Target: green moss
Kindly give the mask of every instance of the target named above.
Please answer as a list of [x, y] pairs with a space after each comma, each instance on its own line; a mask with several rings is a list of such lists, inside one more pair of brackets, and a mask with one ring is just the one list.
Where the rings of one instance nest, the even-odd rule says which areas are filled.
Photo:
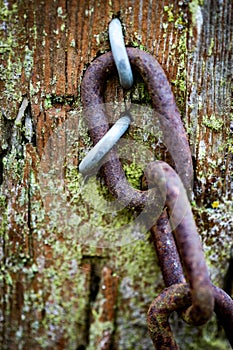
[[210, 129], [216, 132], [217, 132], [221, 131], [224, 123], [222, 119], [218, 118], [215, 117], [215, 115], [211, 115], [209, 116], [205, 115], [204, 117], [203, 115], [203, 125], [204, 125]]
[[142, 43], [142, 37], [139, 33], [135, 31], [133, 34], [133, 38], [130, 42], [129, 44], [134, 47], [139, 48], [139, 49], [144, 51], [149, 52], [147, 48]]
[[46, 95], [46, 98], [44, 100], [44, 106], [45, 110], [52, 108], [52, 104], [51, 97], [50, 95]]
[[231, 252], [232, 242], [231, 232], [233, 227], [232, 220], [233, 209], [232, 202], [222, 197], [221, 200], [218, 197], [214, 200], [219, 202], [217, 207], [213, 208], [208, 208], [202, 209], [201, 217], [208, 223], [208, 227], [203, 228], [202, 238], [206, 256], [209, 266], [211, 273], [212, 279], [214, 283], [221, 287], [221, 282], [224, 278]]
[[203, 6], [204, 2], [203, 0], [193, 0], [188, 3], [190, 13], [191, 13], [192, 24], [195, 25], [196, 25], [196, 17], [198, 10], [199, 6]]
[[209, 45], [208, 54], [206, 55], [211, 56], [213, 51], [214, 45], [214, 38], [211, 38], [210, 47]]
[[[0, 240], [3, 241], [4, 241], [5, 237], [5, 233], [7, 225], [7, 205], [6, 198], [5, 196], [1, 194], [2, 192], [0, 187]], [[3, 268], [3, 266], [0, 267]]]
[[104, 335], [112, 333], [114, 329], [114, 325], [112, 322], [108, 321], [104, 322], [100, 320], [103, 313], [103, 311], [101, 307], [100, 309], [97, 313], [95, 310], [92, 310], [93, 320], [92, 325], [91, 323], [90, 334], [89, 343], [87, 349], [88, 350], [97, 350], [101, 349], [101, 345], [97, 346], [96, 342], [97, 344], [98, 339], [104, 338]]
[[[81, 247], [78, 243], [74, 232], [70, 229], [69, 224], [64, 222], [63, 227], [58, 227], [59, 220], [55, 212], [45, 212], [40, 196], [40, 185], [37, 177], [32, 170], [26, 180], [30, 187], [24, 188], [22, 181], [24, 177], [25, 158], [22, 158], [20, 164], [17, 160], [17, 150], [12, 150], [11, 154], [5, 157], [4, 164], [4, 175], [11, 178], [16, 185], [12, 187], [10, 191], [15, 191], [14, 203], [18, 209], [16, 213], [11, 211], [11, 200], [7, 209], [6, 216], [10, 217], [21, 232], [20, 241], [12, 250], [12, 240], [7, 239], [8, 231], [8, 225], [4, 226], [5, 244], [7, 255], [7, 261], [4, 265], [4, 285], [7, 300], [11, 299], [15, 286], [15, 276], [20, 276], [20, 280], [24, 287], [24, 300], [21, 312], [21, 330], [17, 329], [17, 323], [11, 323], [11, 331], [18, 343], [23, 344], [28, 341], [25, 337], [28, 331], [27, 322], [31, 323], [30, 336], [34, 338], [34, 343], [45, 349], [49, 346], [53, 347], [61, 336], [67, 339], [68, 349], [75, 349], [77, 337], [76, 333], [77, 327], [85, 325], [86, 290], [85, 291], [86, 275], [79, 267], [82, 256]], [[24, 242], [30, 242], [33, 236], [33, 243], [36, 248], [36, 260], [32, 250], [26, 248]], [[28, 218], [25, 214], [25, 208], [30, 208], [30, 227], [28, 227]], [[13, 170], [13, 179], [11, 174], [13, 164], [17, 164], [16, 174]], [[9, 307], [11, 303], [7, 302], [6, 313], [10, 313]], [[49, 216], [51, 221], [47, 226], [44, 222]], [[2, 206], [5, 206], [5, 199], [1, 197]], [[61, 215], [61, 207], [57, 206], [57, 209]], [[47, 258], [45, 250], [50, 253]], [[36, 288], [34, 291], [34, 281], [36, 281]]]
[[[85, 289], [86, 277], [82, 270], [78, 268], [81, 257], [81, 250], [79, 244], [73, 244], [75, 237], [70, 235], [65, 240], [57, 238], [57, 234], [50, 234], [50, 243], [52, 258], [52, 263], [45, 266], [41, 272], [43, 272], [43, 295], [47, 295], [45, 306], [44, 304], [45, 317], [43, 317], [43, 324], [44, 332], [40, 335], [36, 334], [36, 339], [41, 348], [45, 350], [48, 346], [52, 347], [58, 342], [60, 337], [65, 337], [68, 349], [75, 349], [77, 336], [76, 334], [77, 326], [81, 327], [85, 322], [85, 312], [86, 302], [85, 293], [88, 293]], [[40, 301], [43, 302], [43, 297]]]
[[[227, 341], [224, 340], [224, 336], [223, 331], [219, 331], [215, 316], [213, 316], [209, 322], [205, 325], [200, 327], [192, 327], [186, 324], [182, 321], [177, 319], [176, 315], [171, 315], [174, 323], [173, 325], [179, 323], [179, 330], [177, 330], [175, 337], [177, 342], [179, 345], [181, 350], [197, 350], [201, 349], [214, 350], [230, 350], [231, 348]], [[215, 335], [218, 334], [218, 337]]]
[[133, 40], [135, 41], [132, 41], [131, 45], [136, 48], [140, 48], [138, 49], [142, 50], [146, 52], [150, 52], [149, 51], [145, 46], [141, 44], [137, 41]]
[[[79, 102], [75, 101], [75, 100], [74, 96], [70, 95], [63, 95], [47, 94], [44, 99], [44, 106], [45, 110], [47, 110], [51, 108], [55, 105], [68, 105], [74, 107]], [[54, 82], [53, 84], [50, 85], [54, 85]]]
[[[178, 35], [177, 37], [178, 42], [172, 46], [169, 54], [171, 61], [175, 61], [177, 68], [176, 79], [173, 79], [171, 82], [174, 87], [173, 91], [175, 96], [176, 102], [182, 114], [184, 114], [186, 94], [186, 87], [187, 81], [186, 83], [187, 75], [186, 67], [187, 53], [187, 42], [188, 22], [184, 12], [180, 8], [175, 14], [173, 11], [173, 6], [165, 6], [165, 13], [167, 13], [170, 21], [176, 30]], [[168, 26], [169, 21], [164, 23]]]
[[18, 15], [18, 3], [14, 3], [10, 8], [9, 2], [2, 2], [0, 9], [0, 22], [2, 23], [0, 27], [0, 35], [1, 39], [0, 44], [0, 52], [2, 60], [0, 67], [0, 80], [4, 82], [4, 88], [1, 97], [2, 107], [2, 111], [5, 116], [10, 119], [14, 119], [16, 116], [16, 112], [20, 102], [22, 99], [21, 89], [19, 88], [20, 80], [23, 70], [27, 79], [31, 76], [31, 73], [33, 61], [33, 52], [30, 50], [28, 45], [25, 45], [23, 49], [21, 43], [23, 39], [24, 31], [21, 30], [21, 26]]
[[66, 20], [66, 15], [63, 14], [63, 9], [60, 5], [57, 9], [57, 13], [58, 17], [64, 20], [65, 18]]
[[5, 196], [1, 195], [0, 196], [0, 208], [1, 210], [5, 208], [6, 204], [6, 200]]
[[141, 349], [148, 348], [152, 345], [148, 333], [146, 319], [147, 312], [150, 304], [156, 296], [163, 288], [163, 284], [160, 270], [158, 266], [157, 260], [153, 245], [149, 241], [149, 234], [146, 234], [144, 239], [139, 239], [132, 243], [124, 246], [121, 249], [118, 253], [115, 264], [120, 277], [119, 284], [119, 290], [120, 294], [118, 300], [116, 339], [120, 340], [115, 342], [120, 349]]
[[14, 181], [20, 181], [22, 178], [24, 160], [22, 159], [18, 159], [18, 150], [14, 147], [13, 146], [11, 153], [7, 156], [3, 158], [3, 164], [5, 172], [8, 173], [8, 172], [12, 174], [12, 177]]
[[168, 19], [167, 18], [168, 22], [174, 22], [174, 17], [173, 8], [173, 4], [166, 6], [164, 6], [164, 11], [167, 13]]
[[128, 165], [126, 164], [123, 166], [127, 179], [132, 186], [137, 189], [140, 189], [141, 185], [140, 181], [142, 177], [143, 173], [143, 169], [134, 162], [132, 162], [132, 163]]

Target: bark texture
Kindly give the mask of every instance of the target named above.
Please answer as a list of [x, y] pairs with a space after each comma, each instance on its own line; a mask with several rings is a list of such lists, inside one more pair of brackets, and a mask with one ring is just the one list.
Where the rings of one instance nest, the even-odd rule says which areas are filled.
[[[178, 1], [132, 0], [49, 0], [0, 1], [0, 51], [1, 55], [0, 76], [0, 260], [0, 299], [1, 305], [0, 350], [20, 349], [75, 350], [109, 349], [120, 350], [153, 348], [146, 326], [146, 314], [152, 300], [164, 287], [157, 259], [148, 232], [134, 232], [134, 238], [127, 233], [127, 224], [134, 222], [134, 211], [124, 209], [112, 214], [103, 198], [109, 199], [109, 193], [98, 178], [85, 182], [77, 170], [78, 164], [92, 146], [83, 119], [80, 98], [80, 84], [86, 68], [97, 56], [109, 50], [108, 24], [113, 17], [119, 17], [123, 25], [126, 45], [149, 51], [162, 66], [171, 84], [189, 139], [195, 171], [193, 209], [201, 237], [211, 277], [214, 283], [232, 295], [232, 149], [232, 132], [233, 124], [232, 109], [233, 5], [231, 0]], [[129, 92], [123, 91], [116, 76], [108, 81], [105, 96], [108, 112], [114, 121], [130, 102], [138, 106], [139, 122], [133, 125], [127, 136], [133, 142], [129, 156], [123, 144], [124, 169], [133, 186], [139, 186], [143, 167], [151, 156], [170, 161], [157, 128], [151, 121], [150, 97], [140, 76], [135, 75], [135, 84]], [[202, 329], [187, 326], [175, 316], [171, 321], [181, 349], [226, 349], [230, 348], [214, 318]], [[143, 143], [149, 151], [139, 148]]]

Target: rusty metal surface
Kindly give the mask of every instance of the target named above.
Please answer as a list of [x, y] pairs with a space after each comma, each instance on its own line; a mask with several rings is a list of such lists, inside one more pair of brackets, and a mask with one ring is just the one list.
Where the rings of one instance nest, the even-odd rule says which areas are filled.
[[[185, 269], [190, 287], [192, 299], [192, 305], [188, 311], [189, 317], [193, 324], [199, 325], [205, 323], [211, 316], [214, 306], [214, 302], [212, 290], [204, 255], [199, 237], [189, 202], [183, 185], [179, 177], [173, 169], [167, 164], [158, 160], [157, 162], [150, 163], [145, 173], [145, 175], [149, 184], [156, 184], [156, 186], [166, 186], [166, 199], [165, 203], [169, 211], [170, 222], [174, 233], [178, 250]], [[170, 265], [171, 269], [174, 262], [170, 259]], [[167, 246], [167, 251], [168, 253], [169, 246]]]
[[164, 211], [159, 218], [156, 224], [151, 229], [151, 234], [158, 258], [159, 263], [163, 276], [164, 281], [166, 286], [168, 287], [174, 284], [185, 283], [185, 278], [183, 274], [183, 270], [179, 255], [176, 246], [175, 242], [169, 222], [168, 216], [166, 212]]
[[[172, 312], [176, 311], [181, 314], [182, 314], [183, 309], [188, 308], [192, 302], [190, 291], [188, 284], [182, 283], [180, 284], [174, 284], [166, 289], [154, 300], [150, 306], [147, 319], [149, 332], [154, 345], [157, 350], [164, 350], [166, 349], [179, 350], [179, 347], [175, 341], [169, 323], [169, 317]], [[214, 310], [219, 321], [224, 329], [231, 346], [233, 346], [233, 302], [230, 296], [221, 289], [215, 286], [212, 286], [215, 302]]]
[[163, 290], [163, 292], [154, 300], [150, 306], [148, 313], [148, 320], [147, 318], [149, 332], [154, 345], [157, 350], [165, 350], [169, 349], [174, 350], [178, 350], [179, 348], [173, 336], [172, 331], [169, 324], [168, 318], [172, 312], [181, 310], [190, 306], [192, 302], [191, 298], [190, 291], [188, 284], [182, 284], [175, 284]]
[[223, 327], [225, 331], [227, 337], [233, 349], [233, 301], [231, 297], [221, 289], [215, 286], [213, 286], [214, 295], [215, 301], [215, 308], [214, 310], [220, 323]]

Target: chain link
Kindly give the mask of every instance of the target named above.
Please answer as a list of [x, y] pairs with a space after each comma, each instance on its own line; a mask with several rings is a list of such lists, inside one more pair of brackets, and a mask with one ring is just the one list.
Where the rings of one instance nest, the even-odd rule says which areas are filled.
[[[166, 191], [165, 202], [168, 212], [164, 210], [151, 228], [152, 235], [159, 260], [166, 288], [152, 303], [148, 312], [148, 327], [151, 338], [156, 349], [178, 349], [168, 321], [171, 312], [177, 311], [184, 320], [192, 325], [200, 325], [206, 323], [214, 310], [222, 325], [231, 344], [233, 347], [233, 301], [224, 291], [212, 285], [208, 273], [202, 248], [189, 201], [192, 191], [192, 179], [193, 173], [191, 156], [187, 138], [170, 86], [165, 74], [157, 61], [149, 54], [135, 48], [127, 48], [127, 57], [135, 70], [143, 77], [152, 99], [152, 104], [158, 115], [166, 146], [175, 164], [176, 171], [164, 162], [153, 162], [149, 164], [145, 174], [145, 182], [148, 187], [157, 189], [161, 192]], [[109, 36], [113, 53], [109, 52], [97, 58], [88, 68], [82, 81], [81, 94], [85, 117], [94, 145], [100, 142], [109, 129], [107, 116], [104, 107], [103, 94], [107, 77], [119, 71], [117, 63], [122, 60], [115, 57], [114, 46], [111, 39], [114, 33]], [[102, 166], [102, 172], [110, 192], [123, 204], [140, 211], [146, 206], [151, 206], [151, 210], [147, 215], [153, 215], [153, 201], [155, 197], [149, 195], [149, 191], [145, 189], [141, 191], [135, 189], [130, 186], [126, 178], [116, 151], [112, 149], [105, 157]], [[183, 272], [183, 265], [186, 272], [186, 279]], [[110, 32], [114, 26], [110, 24]]]

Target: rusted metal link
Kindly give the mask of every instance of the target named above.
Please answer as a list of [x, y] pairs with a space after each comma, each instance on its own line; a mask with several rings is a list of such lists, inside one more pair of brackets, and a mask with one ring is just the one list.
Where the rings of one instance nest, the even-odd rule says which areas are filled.
[[[175, 238], [179, 253], [185, 268], [190, 286], [192, 301], [192, 305], [186, 313], [188, 319], [190, 319], [192, 324], [200, 325], [206, 322], [211, 316], [214, 306], [213, 297], [211, 287], [211, 282], [209, 278], [201, 243], [199, 238], [191, 209], [184, 187], [177, 173], [165, 162], [158, 161], [150, 163], [146, 170], [145, 174], [149, 187], [156, 186], [161, 188], [165, 186], [166, 199], [165, 203], [169, 211], [169, 219]], [[178, 270], [177, 275], [178, 282], [182, 276]], [[179, 262], [178, 255], [174, 258]], [[170, 283], [170, 273], [169, 275], [169, 285]], [[166, 248], [168, 253], [169, 246]], [[172, 254], [175, 254], [174, 248]]]
[[183, 274], [183, 270], [179, 255], [176, 246], [174, 238], [169, 222], [168, 216], [165, 210], [161, 215], [157, 221], [156, 225], [152, 226], [151, 231], [152, 238], [158, 258], [159, 265], [160, 265], [163, 277], [166, 287], [168, 287], [174, 284], [179, 284], [185, 282], [185, 278]]
[[[128, 48], [127, 51], [131, 65], [141, 74], [151, 95], [153, 105], [156, 110], [160, 122], [165, 144], [175, 164], [176, 170], [180, 176], [167, 164], [163, 162], [154, 162], [149, 165], [146, 171], [146, 175], [150, 188], [156, 186], [160, 187], [162, 192], [166, 194], [166, 203], [168, 207], [171, 225], [190, 286], [186, 284], [171, 285], [164, 293], [168, 296], [169, 314], [173, 309], [188, 308], [186, 314], [193, 324], [203, 324], [210, 318], [214, 305], [213, 289], [208, 274], [201, 245], [186, 192], [190, 195], [192, 187], [192, 163], [187, 138], [182, 123], [170, 86], [162, 69], [156, 60], [149, 54], [134, 48]], [[109, 128], [103, 100], [103, 94], [107, 78], [117, 72], [110, 52], [99, 57], [90, 65], [85, 74], [82, 83], [81, 91], [85, 117], [94, 145], [102, 138]], [[139, 210], [143, 209], [151, 199], [151, 192], [133, 189], [128, 183], [118, 157], [114, 149], [106, 157], [102, 168], [106, 183], [113, 195], [122, 203]], [[184, 278], [179, 265], [177, 282], [183, 281]], [[169, 285], [174, 283], [167, 274], [167, 281]], [[171, 347], [161, 347], [161, 349], [174, 349]], [[154, 316], [154, 312], [150, 307], [150, 313]], [[169, 341], [174, 342], [171, 338]], [[168, 337], [172, 337], [171, 333]]]
[[[156, 349], [165, 349], [165, 344], [170, 341], [168, 349], [178, 349], [178, 347], [174, 340], [168, 321], [168, 319], [170, 312], [175, 311], [169, 303], [172, 301], [170, 293], [173, 293], [175, 288], [174, 296], [179, 295], [179, 301], [176, 305], [180, 316], [188, 323], [190, 323], [188, 316], [183, 309], [183, 307], [187, 307], [191, 305], [190, 293], [185, 286], [181, 288], [181, 284], [185, 284], [186, 281], [184, 276], [180, 259], [173, 236], [172, 235], [167, 214], [163, 212], [156, 225], [151, 228], [152, 237], [156, 249], [165, 284], [168, 287], [173, 285], [173, 289], [159, 295], [151, 305], [148, 314], [148, 327]], [[215, 303], [214, 310], [219, 322], [224, 329], [226, 336], [233, 348], [233, 301], [231, 297], [221, 289], [213, 285], [212, 287]], [[176, 290], [175, 284], [180, 285]], [[163, 303], [167, 304], [165, 310]], [[188, 306], [188, 300], [190, 300], [190, 304]], [[182, 293], [184, 298], [182, 301]], [[164, 302], [161, 304], [161, 299]], [[161, 310], [161, 305], [164, 308]]]
[[172, 312], [181, 310], [190, 306], [192, 302], [189, 285], [183, 283], [181, 284], [175, 284], [163, 290], [163, 292], [154, 300], [150, 306], [148, 313], [148, 320], [147, 318], [149, 333], [154, 345], [156, 350], [180, 350], [174, 338], [168, 321], [169, 317]]
[[[137, 70], [143, 78], [146, 84], [152, 98], [152, 102], [158, 116], [163, 134], [165, 144], [176, 166], [176, 170], [181, 178], [189, 195], [192, 193], [192, 183], [193, 175], [192, 160], [186, 135], [181, 119], [170, 85], [164, 72], [160, 65], [150, 54], [135, 48], [127, 48], [128, 57], [133, 68]], [[109, 128], [108, 119], [105, 110], [103, 98], [103, 93], [106, 86], [106, 82], [109, 77], [117, 73], [112, 54], [113, 53], [109, 52], [102, 55], [92, 62], [85, 73], [82, 83], [81, 88], [82, 101], [84, 109], [84, 116], [86, 120], [93, 143], [95, 144], [102, 138]], [[145, 192], [141, 192], [131, 188], [127, 181], [119, 159], [115, 151], [111, 151], [105, 158], [105, 162], [103, 168], [106, 183], [113, 195], [124, 203], [126, 198], [130, 198], [129, 206], [136, 208], [143, 208], [147, 200], [147, 196]]]
[[[180, 350], [173, 336], [168, 320], [171, 313], [177, 311], [181, 313], [183, 309], [188, 308], [192, 302], [190, 291], [188, 284], [183, 283], [181, 284], [174, 284], [163, 291], [151, 304], [148, 313], [148, 320], [147, 318], [149, 332], [154, 345], [157, 350], [163, 350], [167, 349], [176, 350]], [[229, 295], [224, 292], [223, 290], [212, 285], [212, 290], [214, 295], [215, 303], [214, 311], [215, 311], [217, 317], [224, 329], [231, 346], [233, 346], [233, 302]]]
[[223, 327], [225, 331], [227, 337], [233, 349], [233, 301], [231, 297], [221, 289], [213, 285], [213, 289], [215, 301], [215, 306], [214, 310], [220, 323]]

